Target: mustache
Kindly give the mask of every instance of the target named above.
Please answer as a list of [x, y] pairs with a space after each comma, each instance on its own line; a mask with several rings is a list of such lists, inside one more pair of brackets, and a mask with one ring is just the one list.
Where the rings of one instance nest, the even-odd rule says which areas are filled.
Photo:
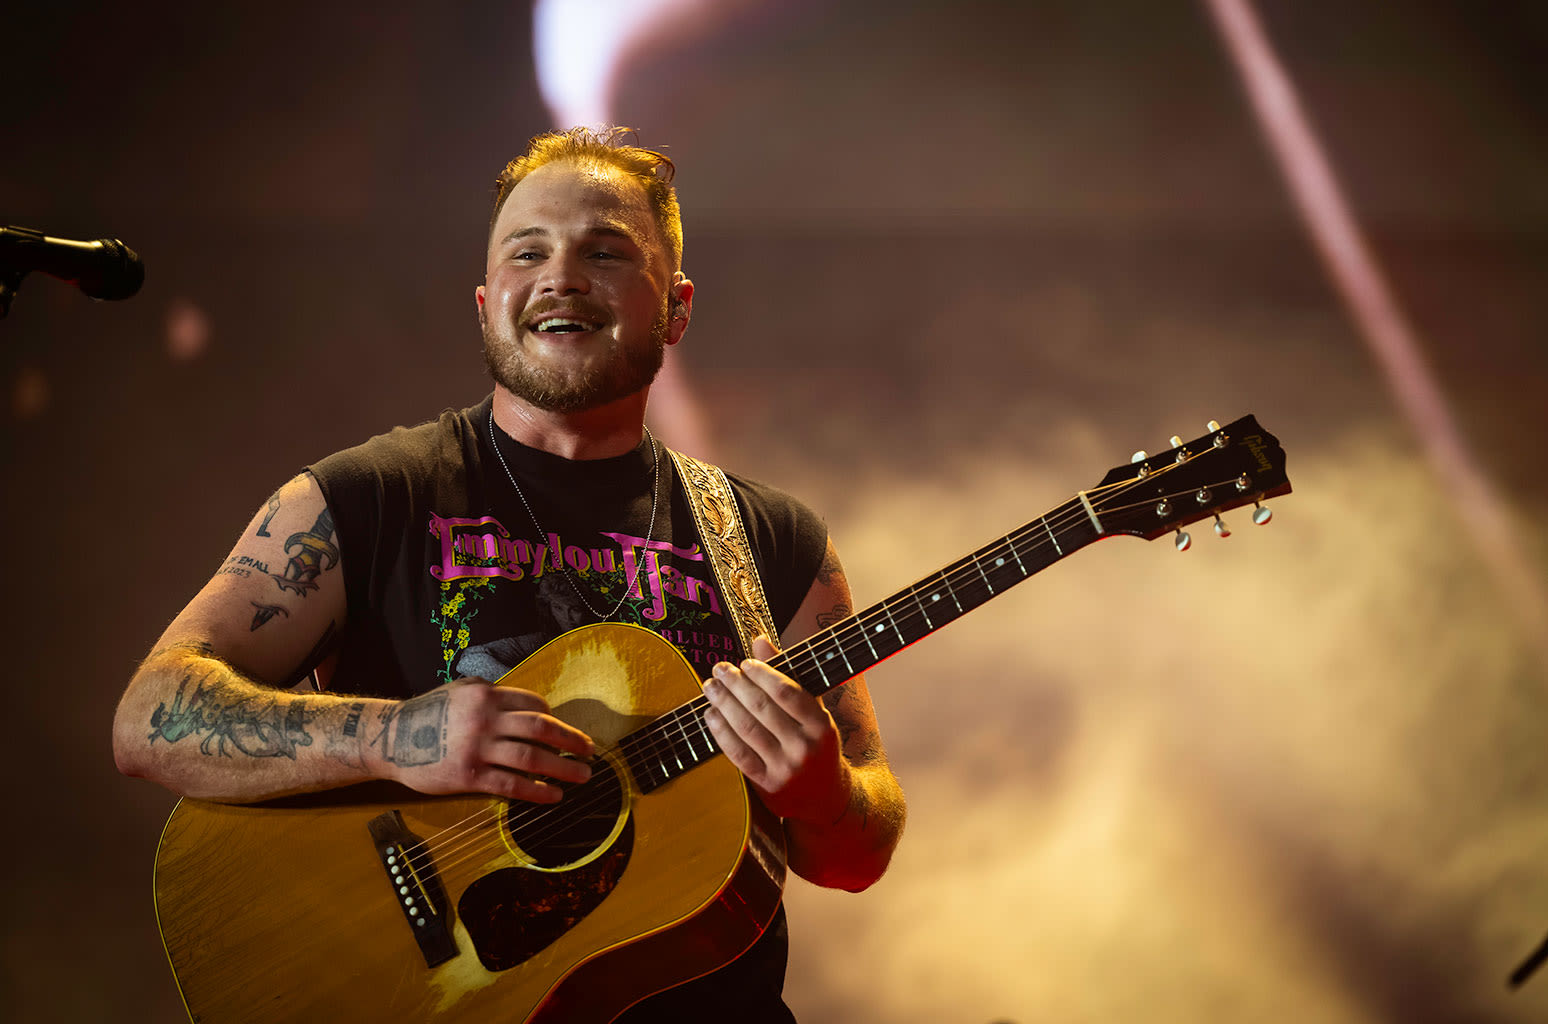
[[523, 312], [521, 324], [529, 324], [550, 314], [559, 313], [581, 317], [603, 324], [609, 323], [612, 319], [606, 309], [588, 300], [577, 297], [564, 298], [554, 297], [544, 297], [533, 301]]

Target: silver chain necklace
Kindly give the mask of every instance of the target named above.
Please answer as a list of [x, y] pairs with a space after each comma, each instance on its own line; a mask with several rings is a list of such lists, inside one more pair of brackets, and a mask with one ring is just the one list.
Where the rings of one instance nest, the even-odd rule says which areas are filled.
[[[603, 622], [611, 620], [619, 611], [636, 585], [643, 559], [638, 560], [619, 600], [606, 615], [594, 608], [585, 593], [576, 582], [563, 558], [563, 552], [557, 553], [562, 572], [573, 590], [594, 617]], [[532, 522], [540, 537], [547, 537], [547, 532], [540, 525], [532, 508], [503, 455], [496, 440], [493, 413], [491, 409], [489, 424], [489, 440], [508, 478], [527, 511]], [[659, 453], [653, 436], [646, 427], [645, 434], [651, 445], [653, 469], [652, 484], [652, 511], [646, 537], [647, 542], [652, 538], [657, 514], [659, 497]]]

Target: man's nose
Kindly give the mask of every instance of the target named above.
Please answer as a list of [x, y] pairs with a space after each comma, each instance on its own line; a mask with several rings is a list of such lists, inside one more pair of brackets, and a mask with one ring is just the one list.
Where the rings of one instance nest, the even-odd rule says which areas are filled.
[[584, 265], [579, 256], [561, 249], [554, 253], [546, 262], [538, 283], [542, 294], [561, 295], [589, 292], [589, 278], [586, 274]]

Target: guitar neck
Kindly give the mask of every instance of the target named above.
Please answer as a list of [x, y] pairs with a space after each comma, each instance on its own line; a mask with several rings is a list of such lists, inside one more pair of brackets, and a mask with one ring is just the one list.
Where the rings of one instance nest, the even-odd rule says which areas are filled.
[[[922, 580], [796, 644], [771, 659], [770, 665], [793, 679], [814, 696], [823, 695], [1070, 554], [1105, 535], [1090, 502], [1083, 492], [1037, 519], [958, 560]], [[643, 792], [648, 792], [719, 752], [702, 715], [708, 700], [700, 696], [624, 738], [619, 745]]]
[[[1081, 492], [1048, 513], [886, 599], [790, 647], [769, 662], [816, 697], [826, 693], [1059, 560], [1105, 536], [1127, 534], [1150, 540], [1177, 529], [1179, 551], [1190, 543], [1181, 526], [1291, 490], [1278, 440], [1248, 415], [1222, 428], [1212, 420], [1208, 434], [1151, 457], [1140, 451], [1128, 465], [1113, 468], [1096, 487]], [[619, 745], [643, 790], [648, 791], [719, 752], [702, 716], [708, 700], [701, 696], [624, 738]], [[1267, 523], [1271, 512], [1263, 507], [1253, 513], [1253, 523]]]
[[1100, 538], [1095, 517], [1079, 495], [1039, 518], [958, 560], [918, 582], [787, 649], [771, 661], [771, 665], [797, 681], [812, 695], [819, 697], [980, 606], [1053, 563]]

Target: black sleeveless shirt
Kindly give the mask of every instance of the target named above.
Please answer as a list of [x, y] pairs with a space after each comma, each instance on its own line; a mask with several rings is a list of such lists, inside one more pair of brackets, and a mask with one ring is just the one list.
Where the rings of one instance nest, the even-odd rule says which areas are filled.
[[[523, 446], [493, 426], [499, 452], [491, 446], [491, 397], [478, 405], [411, 428], [399, 428], [309, 466], [322, 490], [337, 530], [349, 610], [330, 687], [336, 691], [402, 699], [468, 675], [496, 679], [546, 642], [576, 627], [607, 617], [648, 627], [668, 639], [704, 677], [716, 662], [743, 658], [670, 458], [647, 437], [636, 450], [610, 459], [574, 461]], [[782, 491], [728, 473], [777, 627], [786, 629], [816, 576], [826, 545], [826, 528], [807, 507]], [[783, 907], [768, 930], [747, 953], [717, 972], [640, 1003], [619, 1021], [792, 1021], [781, 999], [787, 944]], [[521, 485], [518, 495], [505, 466]]]

